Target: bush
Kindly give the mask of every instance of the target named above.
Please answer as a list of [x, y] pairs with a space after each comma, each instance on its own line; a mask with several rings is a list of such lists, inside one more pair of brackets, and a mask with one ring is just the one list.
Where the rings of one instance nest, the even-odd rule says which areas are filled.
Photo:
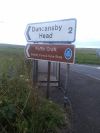
[[30, 132], [35, 133], [53, 133], [57, 132], [57, 129], [63, 127], [65, 122], [64, 120], [65, 116], [63, 110], [57, 105], [49, 101], [43, 100], [42, 100], [37, 109], [37, 110], [33, 112], [33, 118], [32, 122], [33, 124], [32, 131]]
[[[16, 78], [9, 80], [5, 77], [1, 80], [5, 80], [5, 82], [2, 82], [1, 88], [0, 90], [4, 90], [0, 92], [0, 130], [1, 132], [14, 133], [55, 133], [57, 129], [64, 126], [65, 120], [65, 115], [63, 110], [57, 105], [50, 101], [44, 99], [39, 96], [38, 97], [37, 91], [29, 86], [25, 80], [17, 78]], [[3, 86], [4, 88], [4, 89], [2, 88]], [[5, 83], [5, 87], [4, 85]]]

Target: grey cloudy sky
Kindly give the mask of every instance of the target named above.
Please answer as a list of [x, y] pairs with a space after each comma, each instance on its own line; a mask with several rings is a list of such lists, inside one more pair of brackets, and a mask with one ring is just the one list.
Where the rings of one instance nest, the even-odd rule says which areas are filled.
[[[99, 16], [100, 11], [100, 7], [99, 0], [52, 0], [8, 0], [10, 1], [4, 0], [0, 0], [0, 43], [4, 43], [21, 44], [26, 45], [27, 42], [26, 41], [24, 34], [26, 26], [29, 23], [41, 22], [57, 20], [72, 18], [76, 18], [77, 20], [76, 40], [75, 43], [77, 47], [80, 47], [82, 44], [82, 42], [96, 42], [96, 47], [100, 47], [99, 45], [100, 41], [100, 14]], [[88, 46], [90, 47], [94, 47], [92, 43], [92, 46]]]

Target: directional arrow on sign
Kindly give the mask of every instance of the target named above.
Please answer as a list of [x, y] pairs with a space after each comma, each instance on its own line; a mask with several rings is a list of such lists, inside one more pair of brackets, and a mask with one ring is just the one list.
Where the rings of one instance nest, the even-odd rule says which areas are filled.
[[31, 41], [31, 39], [29, 33], [31, 29], [31, 26], [28, 26], [26, 29], [25, 36], [27, 41]]
[[30, 58], [29, 50], [30, 46], [30, 44], [28, 44], [25, 49], [25, 54], [27, 58]]

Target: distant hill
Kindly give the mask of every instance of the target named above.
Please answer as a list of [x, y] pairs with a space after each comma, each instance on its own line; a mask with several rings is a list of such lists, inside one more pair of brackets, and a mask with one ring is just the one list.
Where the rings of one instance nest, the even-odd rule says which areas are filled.
[[8, 44], [0, 43], [0, 48], [25, 48], [25, 46], [23, 45], [18, 45]]
[[12, 54], [16, 54], [21, 53], [19, 54], [24, 54], [24, 50], [25, 46], [23, 45], [19, 45], [5, 44], [1, 44], [0, 42], [0, 52], [1, 56], [3, 54], [9, 54], [7, 53]]

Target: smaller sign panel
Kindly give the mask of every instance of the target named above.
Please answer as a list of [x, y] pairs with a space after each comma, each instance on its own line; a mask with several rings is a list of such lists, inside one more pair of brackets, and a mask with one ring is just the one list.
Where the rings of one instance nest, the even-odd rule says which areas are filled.
[[63, 45], [62, 44], [60, 45], [51, 45], [47, 44], [49, 45], [41, 44], [36, 45], [38, 44], [27, 44], [26, 48], [25, 49], [25, 54], [27, 59], [33, 59], [46, 60], [50, 61], [63, 62], [70, 64], [74, 63], [75, 53], [75, 46], [73, 45], [65, 45], [67, 44]]

